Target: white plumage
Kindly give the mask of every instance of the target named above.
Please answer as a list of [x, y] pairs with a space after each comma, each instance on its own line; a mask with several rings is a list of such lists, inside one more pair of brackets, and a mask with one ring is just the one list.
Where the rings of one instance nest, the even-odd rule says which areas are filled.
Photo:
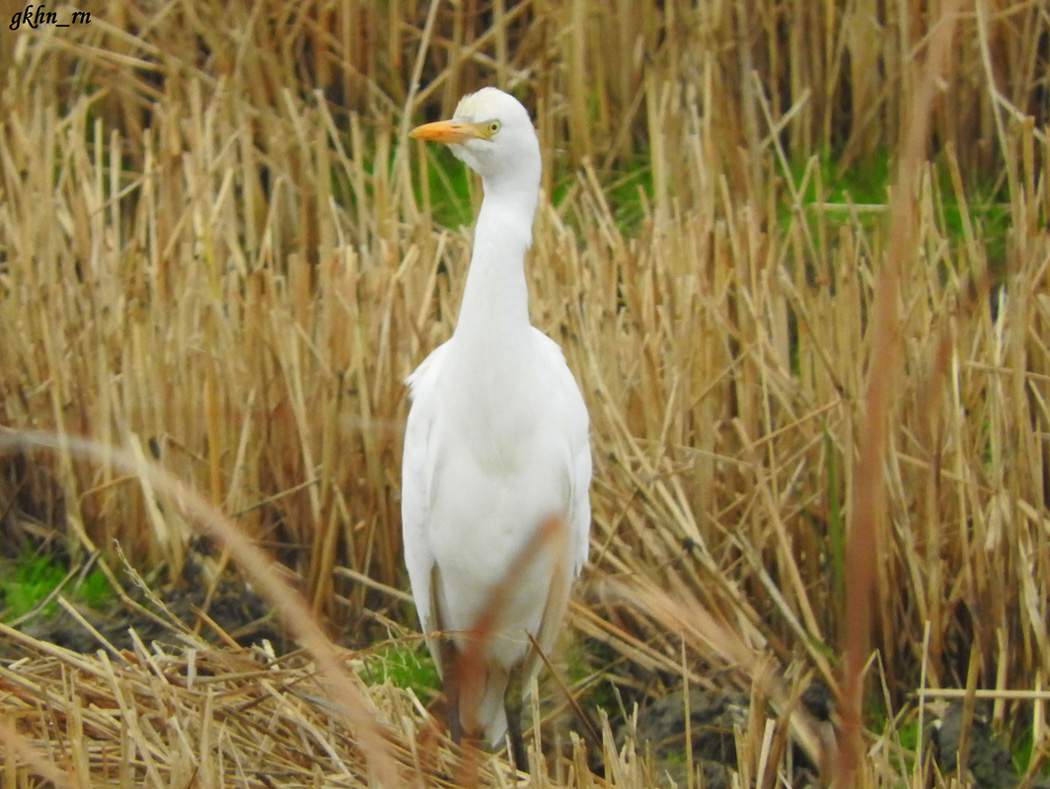
[[[532, 634], [545, 652], [550, 651], [567, 603], [569, 589], [587, 557], [590, 516], [589, 489], [591, 470], [587, 412], [582, 396], [557, 344], [530, 324], [523, 257], [531, 242], [541, 171], [539, 144], [528, 114], [518, 100], [492, 87], [462, 98], [452, 120], [417, 127], [411, 136], [448, 143], [454, 154], [482, 176], [484, 197], [475, 228], [473, 252], [456, 328], [451, 338], [432, 352], [407, 379], [412, 399], [403, 454], [402, 507], [404, 553], [423, 632], [452, 634], [472, 627], [516, 558], [547, 520], [556, 515], [567, 528], [566, 541], [547, 541], [520, 576], [509, 581], [509, 598], [500, 609], [494, 635], [483, 648], [483, 686], [459, 689], [459, 719], [466, 734], [485, 734], [494, 744], [507, 730], [507, 713], [521, 712], [520, 687], [539, 666], [524, 631]], [[442, 665], [464, 645], [461, 637], [431, 638], [429, 644], [447, 685], [450, 666]], [[522, 756], [520, 736], [513, 745], [516, 762]]]

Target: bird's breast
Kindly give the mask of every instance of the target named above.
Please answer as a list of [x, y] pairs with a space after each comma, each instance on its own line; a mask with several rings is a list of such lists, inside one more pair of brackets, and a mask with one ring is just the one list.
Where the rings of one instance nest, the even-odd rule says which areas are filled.
[[559, 415], [550, 373], [527, 354], [496, 348], [490, 353], [475, 349], [465, 349], [451, 358], [438, 383], [438, 418], [448, 426], [440, 432], [453, 438], [451, 443], [476, 456], [487, 467], [511, 470], [534, 460], [535, 456], [556, 448], [547, 445], [558, 443]]
[[[430, 489], [439, 500], [431, 501], [432, 513], [449, 528], [484, 528], [516, 535], [528, 530], [551, 514], [564, 513], [570, 504], [571, 435], [563, 423], [565, 417], [556, 392], [542, 371], [529, 364], [505, 365], [496, 361], [488, 365], [471, 365], [470, 374], [460, 374], [441, 385], [434, 432], [434, 479]], [[455, 374], [454, 365], [445, 370]]]

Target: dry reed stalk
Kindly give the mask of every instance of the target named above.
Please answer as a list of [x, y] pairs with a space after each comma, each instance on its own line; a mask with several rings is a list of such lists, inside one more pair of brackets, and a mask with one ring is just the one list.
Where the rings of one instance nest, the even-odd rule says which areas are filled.
[[[217, 651], [202, 642], [192, 643], [179, 655], [157, 649], [120, 653], [115, 661], [104, 656], [80, 656], [8, 630], [4, 635], [17, 640], [32, 657], [0, 670], [7, 719], [17, 722], [22, 734], [51, 744], [51, 748], [80, 750], [56, 778], [56, 785], [93, 786], [98, 780], [163, 785], [195, 775], [202, 785], [267, 785], [264, 778], [290, 786], [310, 786], [324, 774], [335, 785], [359, 785], [365, 774], [363, 753], [322, 700], [329, 692], [310, 666], [275, 661], [260, 653]], [[36, 768], [44, 775], [55, 766], [49, 758]], [[5, 758], [5, 769], [14, 763]], [[50, 735], [40, 727], [52, 727]]]
[[[194, 781], [202, 786], [368, 786], [368, 751], [344, 726], [336, 707], [327, 701], [331, 689], [308, 663], [293, 655], [278, 659], [260, 649], [220, 650], [190, 636], [181, 650], [141, 644], [112, 658], [73, 653], [0, 625], [4, 637], [18, 643], [28, 656], [0, 670], [0, 699], [5, 715], [0, 730], [5, 748], [0, 754], [6, 787], [35, 786], [34, 773], [59, 786], [170, 784]], [[446, 748], [425, 757], [410, 741], [407, 747], [391, 742], [399, 773], [389, 785], [438, 787], [507, 785], [496, 760], [478, 755], [474, 773], [467, 783], [454, 783], [448, 778], [456, 759]], [[624, 776], [621, 782], [597, 780], [587, 768], [583, 749], [577, 741], [570, 758], [576, 772], [560, 764], [564, 779], [555, 784], [539, 772], [530, 785], [545, 787], [641, 786], [652, 780], [632, 755], [609, 754], [611, 769]], [[403, 693], [386, 684], [369, 691], [386, 716], [408, 732], [414, 732], [417, 714]], [[19, 731], [7, 730], [7, 720], [16, 723]]]
[[925, 154], [929, 131], [928, 112], [951, 46], [959, 3], [946, 4], [930, 35], [928, 55], [904, 124], [890, 208], [890, 244], [878, 271], [872, 307], [871, 352], [865, 388], [863, 420], [859, 431], [854, 478], [853, 515], [846, 548], [846, 602], [844, 612], [844, 671], [841, 697], [843, 718], [836, 781], [842, 787], [853, 786], [865, 752], [862, 735], [864, 669], [869, 659], [870, 631], [876, 611], [885, 610], [882, 598], [893, 586], [875, 587], [879, 579], [880, 556], [885, 554], [886, 539], [878, 534], [885, 529], [881, 515], [885, 511], [884, 474], [883, 468], [889, 442], [891, 392], [897, 379], [900, 350], [898, 303], [903, 272], [912, 264], [916, 235], [914, 202], [920, 166]]

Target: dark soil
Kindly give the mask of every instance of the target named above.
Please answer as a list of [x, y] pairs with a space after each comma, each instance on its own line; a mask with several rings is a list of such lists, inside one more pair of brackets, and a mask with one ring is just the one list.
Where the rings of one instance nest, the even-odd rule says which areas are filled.
[[929, 730], [930, 739], [936, 750], [938, 767], [943, 775], [959, 777], [958, 760], [962, 731], [968, 732], [966, 745], [967, 753], [965, 773], [962, 778], [973, 786], [983, 789], [1010, 789], [1021, 786], [1037, 789], [1050, 789], [1050, 779], [1035, 776], [1030, 782], [1024, 782], [1024, 777], [1015, 768], [1011, 752], [999, 739], [991, 727], [990, 705], [983, 701], [976, 703], [968, 728], [965, 719], [965, 708], [962, 701], [953, 701], [941, 716], [932, 723]]
[[[184, 634], [196, 633], [209, 643], [246, 646], [268, 639], [277, 655], [284, 654], [292, 648], [265, 601], [236, 578], [224, 579], [212, 584], [205, 583], [199, 573], [189, 570], [182, 582], [161, 587], [147, 595], [132, 586], [126, 590], [130, 603], [115, 598], [100, 609], [74, 604], [78, 614], [100, 634], [105, 644], [72, 614], [60, 607], [50, 613], [36, 613], [18, 623], [17, 628], [31, 637], [82, 653], [92, 653], [109, 645], [119, 650], [131, 650], [134, 645], [133, 632], [146, 647], [155, 642], [178, 648], [186, 645]], [[0, 659], [13, 660], [24, 656], [21, 647], [0, 640]]]

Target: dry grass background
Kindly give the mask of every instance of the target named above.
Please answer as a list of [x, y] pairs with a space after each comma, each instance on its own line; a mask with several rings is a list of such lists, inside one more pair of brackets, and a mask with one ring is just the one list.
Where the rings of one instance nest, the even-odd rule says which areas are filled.
[[[411, 124], [449, 114], [462, 92], [493, 83], [518, 93], [538, 118], [549, 201], [542, 204], [528, 273], [535, 322], [562, 344], [591, 409], [595, 462], [593, 554], [572, 613], [572, 628], [621, 658], [609, 673], [649, 677], [648, 693], [682, 684], [752, 692], [752, 722], [738, 734], [741, 785], [786, 785], [792, 736], [817, 753], [829, 739], [793, 712], [809, 677], [841, 681], [844, 623], [863, 614], [843, 591], [864, 567], [843, 564], [859, 498], [858, 458], [885, 446], [879, 494], [865, 506], [874, 548], [863, 557], [874, 578], [866, 753], [856, 785], [925, 785], [937, 779], [925, 745], [902, 747], [899, 731], [919, 718], [918, 687], [993, 689], [995, 724], [1015, 736], [1031, 729], [1036, 767], [1046, 756], [1045, 684], [1050, 673], [1048, 621], [1050, 358], [1046, 163], [1050, 13], [1044, 3], [998, 0], [963, 3], [929, 104], [921, 87], [942, 3], [810, 2], [603, 4], [586, 2], [202, 3], [113, 2], [83, 27], [0, 30], [3, 73], [0, 196], [0, 421], [5, 429], [55, 431], [153, 456], [290, 566], [311, 606], [361, 646], [388, 617], [415, 626], [382, 586], [403, 587], [397, 495], [406, 374], [451, 331], [469, 255], [470, 229], [438, 224], [460, 165], [405, 138]], [[159, 785], [266, 785], [235, 762], [240, 726], [264, 728], [283, 742], [314, 730], [318, 757], [281, 785], [366, 781], [362, 756], [316, 703], [308, 710], [269, 689], [316, 680], [305, 668], [266, 663], [266, 724], [219, 711], [239, 690], [163, 697], [190, 658], [143, 651], [116, 671], [107, 660], [49, 652], [34, 669], [54, 684], [0, 677], [0, 704], [7, 707], [5, 785], [30, 786], [50, 768], [57, 784], [85, 786], [135, 778]], [[118, 461], [58, 449], [0, 456], [0, 513], [7, 547], [25, 533], [58, 541], [72, 554], [120, 545], [134, 563], [178, 579], [191, 546], [191, 521], [154, 504], [152, 476]], [[828, 180], [885, 156], [903, 163], [907, 120], [918, 112], [930, 125], [899, 193], [860, 203], [843, 198]], [[882, 286], [889, 353], [887, 421], [861, 442], [878, 278], [898, 232], [911, 239], [892, 260], [900, 282]], [[586, 774], [580, 753], [552, 767], [555, 785], [648, 786], [653, 766], [628, 748], [609, 757], [605, 780]], [[395, 688], [368, 690], [407, 770], [422, 773], [410, 705]], [[131, 700], [148, 685], [169, 727], [103, 727], [93, 698]], [[508, 780], [487, 762], [464, 782]], [[49, 735], [56, 707], [72, 711]]]

